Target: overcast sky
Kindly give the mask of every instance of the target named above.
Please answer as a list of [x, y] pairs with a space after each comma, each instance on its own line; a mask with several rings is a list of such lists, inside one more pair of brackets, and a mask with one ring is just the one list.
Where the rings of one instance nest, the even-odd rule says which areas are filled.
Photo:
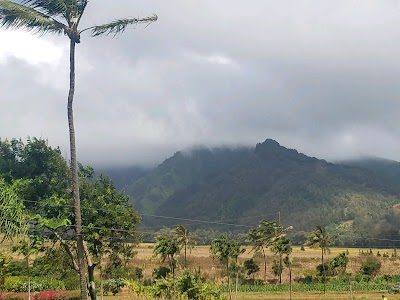
[[[79, 161], [94, 165], [142, 165], [158, 163], [178, 150], [197, 145], [252, 145], [271, 137], [284, 145], [309, 155], [332, 160], [366, 154], [400, 160], [400, 2], [392, 0], [335, 1], [203, 0], [199, 1], [177, 0], [120, 0], [116, 1], [94, 0], [89, 3], [81, 28], [120, 17], [158, 15], [160, 20], [148, 27], [138, 26], [117, 37], [92, 38], [82, 35], [82, 43], [77, 46], [77, 83], [74, 107]], [[68, 39], [64, 36], [33, 36], [25, 32], [0, 30], [0, 137], [6, 138], [34, 136], [48, 139], [52, 146], [60, 145], [64, 153], [68, 153], [68, 133], [66, 109], [68, 86]]]

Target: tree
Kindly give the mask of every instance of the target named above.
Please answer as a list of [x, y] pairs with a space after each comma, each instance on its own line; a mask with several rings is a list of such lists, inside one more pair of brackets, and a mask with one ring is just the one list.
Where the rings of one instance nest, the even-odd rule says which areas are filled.
[[184, 266], [186, 269], [187, 265], [187, 248], [190, 248], [191, 245], [190, 244], [191, 241], [189, 233], [187, 229], [182, 225], [178, 224], [174, 230], [174, 234], [176, 238], [176, 240], [179, 246], [180, 247], [184, 249]]
[[[80, 189], [83, 211], [83, 233], [86, 237], [84, 246], [85, 258], [85, 268], [88, 274], [89, 282], [88, 286], [91, 299], [96, 299], [96, 289], [94, 277], [95, 269], [100, 263], [104, 256], [108, 255], [110, 262], [117, 266], [126, 265], [128, 260], [134, 256], [133, 246], [138, 242], [140, 237], [135, 234], [140, 218], [132, 206], [128, 196], [117, 191], [110, 179], [101, 175], [95, 178], [93, 168], [80, 166]], [[68, 233], [74, 218], [70, 203], [68, 198], [54, 196], [48, 200], [43, 200], [40, 205], [42, 209], [42, 216], [36, 216], [37, 226], [43, 228], [46, 232], [50, 231], [50, 238], [64, 249], [70, 258], [73, 269], [79, 271], [75, 244], [68, 239]]]
[[25, 233], [27, 229], [26, 218], [26, 214], [25, 207], [22, 201], [18, 195], [18, 190], [21, 185], [25, 181], [17, 181], [11, 185], [7, 184], [1, 177], [0, 180], [0, 232], [3, 236], [0, 241], [0, 243], [6, 239], [10, 239], [15, 236], [21, 235]]
[[292, 251], [291, 242], [290, 244], [290, 239], [282, 237], [283, 238], [276, 239], [273, 243], [271, 247], [271, 249], [274, 254], [279, 256], [279, 271], [280, 269], [279, 276], [279, 283], [282, 283], [282, 279], [283, 263], [282, 257], [285, 255], [289, 255]]
[[290, 296], [290, 300], [292, 300], [293, 291], [292, 284], [292, 267], [293, 259], [290, 255], [290, 254], [291, 253], [287, 254], [284, 260], [285, 265], [288, 267], [289, 271], [289, 280]]
[[22, 0], [22, 4], [6, 0], [0, 0], [0, 26], [9, 29], [25, 29], [32, 32], [42, 34], [50, 33], [57, 34], [64, 34], [70, 39], [70, 78], [67, 110], [69, 129], [70, 155], [71, 161], [72, 187], [74, 202], [75, 230], [77, 240], [78, 262], [80, 277], [81, 298], [87, 300], [87, 292], [84, 261], [84, 241], [82, 231], [82, 222], [77, 159], [73, 110], [73, 104], [75, 89], [75, 52], [76, 44], [81, 43], [81, 32], [90, 31], [93, 37], [111, 34], [116, 35], [122, 33], [128, 26], [136, 24], [153, 22], [157, 20], [157, 15], [145, 18], [126, 18], [118, 19], [106, 24], [90, 27], [80, 30], [79, 25], [87, 6], [89, 0]]
[[324, 285], [324, 294], [326, 291], [326, 270], [324, 262], [324, 254], [329, 253], [330, 251], [328, 247], [329, 247], [331, 241], [329, 236], [325, 227], [320, 226], [316, 226], [316, 229], [310, 233], [307, 239], [306, 245], [316, 249], [321, 249], [321, 260], [323, 269]]
[[218, 259], [226, 268], [226, 270], [229, 292], [230, 299], [232, 299], [232, 293], [230, 285], [230, 281], [229, 270], [231, 260], [236, 263], [239, 255], [245, 251], [245, 249], [242, 249], [240, 243], [236, 241], [229, 240], [225, 237], [221, 237], [212, 241], [210, 249], [211, 254], [214, 259]]
[[246, 271], [246, 274], [249, 276], [253, 275], [252, 276], [252, 277], [254, 281], [255, 272], [256, 274], [259, 270], [260, 269], [256, 262], [255, 263], [254, 259], [250, 259], [245, 261], [244, 261], [243, 265]]
[[248, 233], [248, 239], [251, 243], [252, 247], [251, 251], [260, 252], [262, 253], [264, 262], [264, 282], [266, 279], [267, 266], [266, 255], [266, 249], [272, 245], [274, 241], [284, 236], [285, 236], [285, 231], [291, 228], [284, 229], [281, 225], [278, 225], [276, 221], [270, 221], [263, 219], [265, 220], [261, 220], [256, 228], [251, 228]]
[[349, 259], [345, 252], [342, 252], [337, 256], [331, 259], [329, 263], [329, 265], [332, 271], [336, 274], [341, 275], [345, 274], [347, 266]]
[[180, 249], [177, 240], [168, 236], [164, 235], [160, 235], [156, 237], [156, 243], [153, 251], [155, 256], [160, 256], [163, 263], [165, 260], [169, 260], [168, 261], [169, 266], [173, 277], [174, 279], [175, 273], [176, 262], [175, 255], [179, 253]]
[[30, 256], [38, 253], [44, 249], [43, 243], [42, 239], [36, 236], [34, 237], [29, 237], [20, 241], [17, 245], [12, 248], [13, 252], [16, 252], [24, 256], [25, 259], [27, 264], [28, 286], [28, 299], [30, 300], [31, 298], [30, 273]]

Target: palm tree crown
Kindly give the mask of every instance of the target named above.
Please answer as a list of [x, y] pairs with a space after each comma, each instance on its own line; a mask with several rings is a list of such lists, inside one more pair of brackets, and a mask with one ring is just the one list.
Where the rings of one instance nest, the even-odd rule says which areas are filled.
[[21, 4], [7, 0], [0, 0], [0, 26], [9, 29], [23, 29], [37, 33], [43, 34], [48, 33], [65, 34], [76, 43], [80, 43], [80, 34], [86, 31], [90, 31], [92, 36], [99, 36], [105, 34], [111, 34], [116, 35], [123, 32], [129, 25], [155, 22], [157, 19], [157, 15], [144, 18], [127, 18], [117, 19], [111, 22], [102, 25], [98, 25], [79, 30], [78, 27], [89, 0], [23, 0]]

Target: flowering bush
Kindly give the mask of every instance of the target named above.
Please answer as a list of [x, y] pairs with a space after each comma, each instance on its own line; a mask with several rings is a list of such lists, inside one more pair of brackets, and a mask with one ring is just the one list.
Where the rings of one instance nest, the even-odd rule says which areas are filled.
[[43, 291], [33, 296], [33, 299], [36, 300], [67, 300], [67, 297], [64, 291]]

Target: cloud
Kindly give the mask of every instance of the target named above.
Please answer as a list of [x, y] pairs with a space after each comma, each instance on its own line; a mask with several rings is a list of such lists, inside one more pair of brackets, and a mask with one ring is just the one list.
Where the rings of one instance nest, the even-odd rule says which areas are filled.
[[[315, 156], [332, 160], [362, 154], [370, 154], [400, 160], [400, 108], [398, 80], [400, 73], [398, 28], [400, 28], [399, 5], [393, 1], [347, 1], [269, 1], [253, 0], [233, 5], [227, 0], [214, 1], [206, 0], [196, 3], [181, 0], [161, 1], [137, 1], [121, 0], [111, 7], [106, 0], [100, 0], [89, 4], [82, 28], [124, 16], [144, 16], [157, 13], [160, 20], [146, 28], [139, 25], [118, 37], [91, 38], [85, 34], [77, 48], [77, 79], [75, 107], [78, 154], [80, 161], [96, 165], [123, 164], [155, 164], [177, 151], [201, 143], [209, 146], [242, 144], [251, 145], [269, 138], [275, 138], [282, 144]], [[42, 136], [68, 153], [66, 113], [66, 98], [68, 90], [68, 41], [65, 37], [33, 36], [25, 32], [6, 32], [0, 29], [1, 104], [0, 137]]]

